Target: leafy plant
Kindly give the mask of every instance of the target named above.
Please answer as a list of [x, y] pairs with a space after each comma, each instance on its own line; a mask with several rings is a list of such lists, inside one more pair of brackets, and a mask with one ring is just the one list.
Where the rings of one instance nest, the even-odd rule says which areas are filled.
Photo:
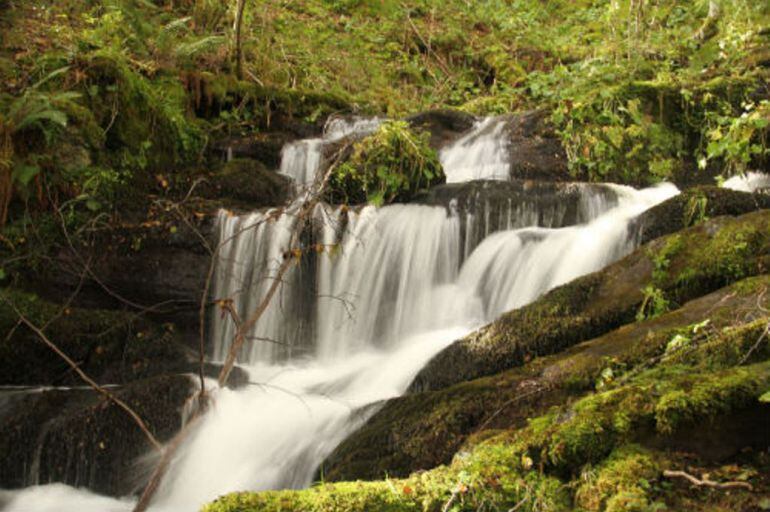
[[15, 187], [25, 189], [40, 172], [40, 168], [33, 164], [22, 162], [16, 159], [15, 138], [18, 134], [26, 132], [36, 132], [41, 135], [46, 145], [50, 145], [67, 125], [68, 117], [65, 111], [66, 106], [79, 97], [78, 93], [68, 92], [47, 92], [39, 90], [41, 85], [67, 70], [63, 69], [53, 73], [40, 82], [26, 89], [20, 96], [0, 98], [0, 226], [4, 226], [7, 220], [9, 207]]
[[350, 157], [335, 169], [331, 177], [329, 187], [329, 200], [333, 202], [354, 203], [368, 202], [379, 205], [410, 198], [417, 191], [441, 182], [446, 179], [435, 152], [429, 146], [427, 133], [415, 133], [405, 121], [385, 121], [375, 133], [354, 144]]
[[663, 290], [652, 285], [647, 285], [642, 291], [644, 297], [636, 316], [636, 321], [641, 321], [647, 319], [654, 318], [667, 312], [670, 308], [670, 302], [665, 296]]
[[721, 160], [724, 164], [725, 173], [729, 175], [742, 174], [749, 170], [753, 162], [762, 161], [770, 155], [770, 146], [768, 146], [768, 128], [770, 124], [770, 101], [763, 100], [757, 104], [752, 102], [743, 104], [743, 112], [738, 116], [733, 116], [729, 105], [708, 114], [712, 127], [707, 133], [707, 141], [706, 156], [703, 165], [710, 160]]

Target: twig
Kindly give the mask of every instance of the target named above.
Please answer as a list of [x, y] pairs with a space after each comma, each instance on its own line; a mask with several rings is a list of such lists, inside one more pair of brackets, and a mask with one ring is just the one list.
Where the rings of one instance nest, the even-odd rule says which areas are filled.
[[770, 320], [766, 325], [761, 335], [751, 348], [747, 352], [742, 358], [739, 363], [739, 365], [745, 364], [751, 356], [759, 347], [764, 340], [770, 332]]
[[683, 471], [673, 470], [664, 470], [663, 476], [667, 478], [682, 478], [690, 482], [693, 486], [700, 487], [706, 487], [720, 489], [742, 488], [753, 492], [753, 486], [747, 482], [732, 481], [726, 482], [716, 482], [711, 480], [705, 475], [700, 479]]

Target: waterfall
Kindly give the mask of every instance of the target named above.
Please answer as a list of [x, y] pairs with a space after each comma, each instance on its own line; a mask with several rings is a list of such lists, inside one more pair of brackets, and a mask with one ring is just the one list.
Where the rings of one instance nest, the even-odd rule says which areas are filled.
[[504, 118], [489, 117], [480, 121], [465, 135], [441, 151], [439, 157], [447, 178], [447, 183], [455, 183], [476, 180], [508, 180], [510, 176], [510, 167], [508, 155], [508, 143], [504, 133], [506, 122]]
[[[216, 405], [184, 450], [158, 498], [160, 505], [193, 507], [224, 492], [248, 489], [299, 488], [309, 485], [318, 466], [342, 440], [376, 410], [371, 405], [403, 393], [422, 366], [443, 347], [508, 310], [528, 303], [553, 287], [600, 268], [628, 253], [635, 246], [628, 229], [629, 221], [644, 210], [678, 192], [671, 184], [640, 191], [617, 186], [618, 203], [587, 224], [560, 228], [529, 227], [499, 232], [487, 238], [463, 262], [458, 219], [440, 207], [397, 205], [378, 209], [367, 207], [357, 213], [320, 206], [316, 215], [324, 221], [323, 244], [338, 244], [333, 251], [320, 253], [312, 274], [318, 296], [312, 309], [315, 316], [313, 347], [298, 359], [275, 360], [274, 353], [252, 348], [242, 355], [255, 385], [242, 390], [218, 390]], [[288, 301], [266, 318], [264, 330], [257, 331], [258, 337], [275, 336], [295, 319]], [[244, 259], [263, 243], [277, 251], [265, 231], [252, 235], [263, 239], [239, 245]], [[224, 226], [244, 222], [236, 218], [221, 217]], [[287, 315], [283, 323], [271, 315]], [[301, 286], [306, 292], [314, 287], [306, 283]], [[228, 340], [220, 337], [217, 342], [227, 346]], [[273, 221], [277, 230], [283, 219]]]
[[[538, 193], [534, 188], [490, 202], [474, 194], [461, 199], [449, 188], [447, 203], [397, 205], [351, 209], [320, 204], [313, 210], [310, 225], [297, 235], [296, 206], [238, 216], [222, 211], [217, 218], [221, 249], [218, 257], [213, 298], [230, 303], [242, 319], [248, 316], [264, 295], [285, 257], [297, 258], [268, 309], [250, 333], [238, 361], [249, 375], [250, 384], [237, 390], [211, 388], [214, 404], [179, 449], [151, 509], [158, 512], [194, 509], [229, 491], [308, 487], [319, 465], [348, 435], [374, 414], [382, 401], [403, 394], [422, 367], [443, 348], [510, 309], [530, 303], [549, 289], [605, 266], [633, 250], [636, 243], [628, 224], [636, 215], [679, 192], [670, 184], [639, 191], [614, 184], [597, 187], [574, 185], [569, 215], [560, 195], [546, 205], [533, 200]], [[480, 177], [506, 179], [502, 127], [496, 119], [487, 119], [441, 154], [450, 182]], [[61, 509], [44, 505], [63, 500], [97, 510], [91, 501], [103, 498], [56, 485], [13, 493], [9, 511]], [[235, 329], [232, 319], [219, 308], [211, 317], [211, 359], [222, 360], [228, 351]], [[306, 156], [296, 159], [289, 145], [284, 152], [284, 171], [318, 165], [323, 144], [348, 128], [331, 127], [316, 146], [308, 140]], [[126, 502], [115, 500], [108, 505], [99, 501], [100, 510], [130, 511]], [[296, 175], [298, 183], [318, 171]]]

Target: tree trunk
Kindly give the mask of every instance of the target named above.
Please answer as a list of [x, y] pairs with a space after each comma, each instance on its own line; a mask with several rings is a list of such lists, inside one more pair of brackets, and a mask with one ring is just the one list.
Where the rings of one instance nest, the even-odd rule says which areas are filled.
[[236, 75], [239, 80], [243, 80], [243, 61], [242, 38], [242, 28], [243, 16], [245, 8], [246, 0], [238, 0], [234, 25], [235, 41], [235, 57]]

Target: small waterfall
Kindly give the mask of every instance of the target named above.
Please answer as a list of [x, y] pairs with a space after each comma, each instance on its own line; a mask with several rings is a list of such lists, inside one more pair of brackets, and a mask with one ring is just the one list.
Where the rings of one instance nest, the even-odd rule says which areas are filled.
[[446, 175], [447, 183], [455, 183], [476, 180], [510, 180], [510, 167], [508, 153], [508, 142], [505, 136], [506, 118], [490, 117], [477, 122], [472, 130], [455, 142], [440, 151], [439, 157]]
[[[451, 201], [448, 208], [418, 205], [394, 205], [379, 209], [369, 206], [356, 210], [319, 204], [314, 213], [312, 230], [302, 237], [304, 246], [301, 264], [286, 279], [282, 291], [271, 303], [259, 323], [249, 335], [253, 340], [240, 356], [243, 363], [273, 362], [301, 355], [328, 358], [345, 355], [366, 346], [389, 347], [405, 336], [441, 326], [456, 315], [452, 308], [474, 307], [459, 297], [456, 305], [445, 296], [455, 287], [463, 263], [483, 240], [494, 232], [529, 227], [555, 228], [587, 221], [620, 204], [634, 201], [637, 192], [625, 187], [594, 187], [573, 185], [571, 208], [566, 201], [553, 201], [548, 208], [532, 200], [532, 195], [500, 202], [463, 205], [462, 212]], [[223, 211], [218, 218], [222, 246], [215, 280], [214, 297], [232, 302], [240, 318], [247, 318], [267, 291], [290, 246], [291, 237], [297, 222], [294, 215], [270, 211], [235, 217]], [[235, 325], [230, 317], [219, 312], [212, 319], [213, 359], [223, 361], [234, 335]], [[494, 309], [473, 314], [474, 323], [490, 319], [504, 310]], [[435, 304], [444, 304], [446, 308], [436, 309]]]
[[[238, 391], [218, 390], [215, 410], [209, 413], [177, 462], [158, 499], [161, 507], [195, 506], [223, 492], [248, 489], [299, 488], [309, 485], [319, 464], [350, 433], [377, 409], [371, 405], [403, 393], [422, 366], [443, 347], [509, 309], [529, 303], [551, 288], [598, 269], [630, 252], [635, 245], [627, 227], [631, 218], [678, 192], [674, 186], [667, 185], [641, 191], [617, 186], [618, 203], [585, 225], [558, 228], [532, 227], [502, 231], [487, 238], [463, 262], [458, 219], [441, 207], [399, 205], [376, 209], [368, 207], [356, 213], [320, 206], [316, 214], [330, 227], [321, 235], [324, 244], [336, 244], [334, 251], [320, 253], [313, 276], [318, 293], [313, 310], [316, 314], [313, 356], [281, 362], [251, 351], [245, 354], [252, 381], [260, 384]], [[267, 238], [240, 246], [246, 248], [269, 242]], [[222, 218], [226, 225], [241, 222], [236, 219]], [[303, 283], [306, 294], [314, 287]], [[270, 318], [265, 325], [279, 323]]]
[[381, 118], [368, 118], [354, 117], [352, 118], [331, 118], [324, 128], [324, 132], [321, 138], [304, 139], [286, 144], [283, 149], [280, 172], [292, 178], [300, 191], [312, 184], [319, 172], [323, 171], [329, 164], [324, 153], [325, 149], [348, 137], [362, 137], [375, 131], [382, 122]]

